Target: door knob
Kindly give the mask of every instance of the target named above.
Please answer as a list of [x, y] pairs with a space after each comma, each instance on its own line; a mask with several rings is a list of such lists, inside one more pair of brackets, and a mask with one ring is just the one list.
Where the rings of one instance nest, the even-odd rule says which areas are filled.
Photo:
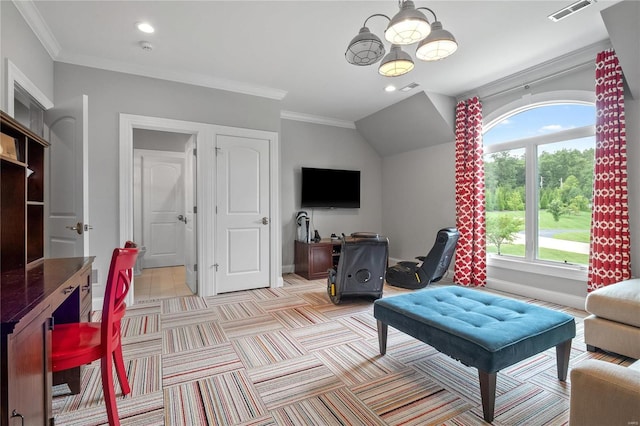
[[85, 229], [82, 222], [78, 222], [75, 226], [66, 226], [66, 228], [77, 232], [78, 235], [82, 235]]
[[263, 217], [262, 220], [262, 224], [264, 225], [268, 225], [269, 223], [269, 219], [267, 217]]
[[183, 215], [178, 215], [177, 219], [182, 222], [187, 223], [187, 218]]

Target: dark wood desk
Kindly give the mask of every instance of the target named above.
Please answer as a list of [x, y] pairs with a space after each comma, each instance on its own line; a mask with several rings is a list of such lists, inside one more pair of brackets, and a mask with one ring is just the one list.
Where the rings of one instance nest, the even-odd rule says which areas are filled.
[[2, 272], [0, 284], [0, 426], [51, 424], [51, 384], [61, 381], [69, 382], [72, 391], [78, 391], [80, 384], [80, 369], [67, 372], [63, 378], [53, 377], [51, 366], [51, 331], [56, 323], [88, 321], [91, 309], [91, 268], [94, 257], [45, 259], [28, 268]]

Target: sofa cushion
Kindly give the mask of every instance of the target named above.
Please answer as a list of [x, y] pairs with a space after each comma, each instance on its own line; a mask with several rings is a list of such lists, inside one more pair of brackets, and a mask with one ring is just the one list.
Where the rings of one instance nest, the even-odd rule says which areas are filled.
[[598, 289], [592, 292], [587, 296], [585, 308], [588, 312], [602, 318], [637, 327], [640, 327], [640, 279], [630, 279]]
[[631, 370], [620, 365], [599, 360], [587, 359], [575, 365], [571, 372], [571, 390], [569, 426], [637, 425], [640, 419], [640, 372]]

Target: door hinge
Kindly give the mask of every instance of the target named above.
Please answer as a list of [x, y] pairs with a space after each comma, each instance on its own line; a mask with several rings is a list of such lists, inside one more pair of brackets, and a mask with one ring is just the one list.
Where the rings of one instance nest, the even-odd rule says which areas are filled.
[[193, 155], [196, 156], [197, 156], [197, 149], [193, 149]]
[[199, 265], [195, 264], [193, 266], [193, 271], [196, 272], [197, 272], [198, 268], [198, 266]]
[[48, 324], [47, 326], [48, 330], [52, 331], [54, 330], [55, 322], [55, 318], [53, 317], [49, 317], [48, 320]]
[[197, 214], [197, 206], [194, 206], [193, 209], [193, 213], [196, 214]]

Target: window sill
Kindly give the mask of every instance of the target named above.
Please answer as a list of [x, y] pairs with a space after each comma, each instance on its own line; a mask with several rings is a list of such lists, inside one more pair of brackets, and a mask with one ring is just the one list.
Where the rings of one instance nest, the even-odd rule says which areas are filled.
[[586, 282], [588, 275], [588, 267], [584, 265], [572, 265], [553, 264], [542, 262], [533, 262], [513, 257], [493, 255], [487, 255], [487, 266], [492, 267], [549, 276]]

